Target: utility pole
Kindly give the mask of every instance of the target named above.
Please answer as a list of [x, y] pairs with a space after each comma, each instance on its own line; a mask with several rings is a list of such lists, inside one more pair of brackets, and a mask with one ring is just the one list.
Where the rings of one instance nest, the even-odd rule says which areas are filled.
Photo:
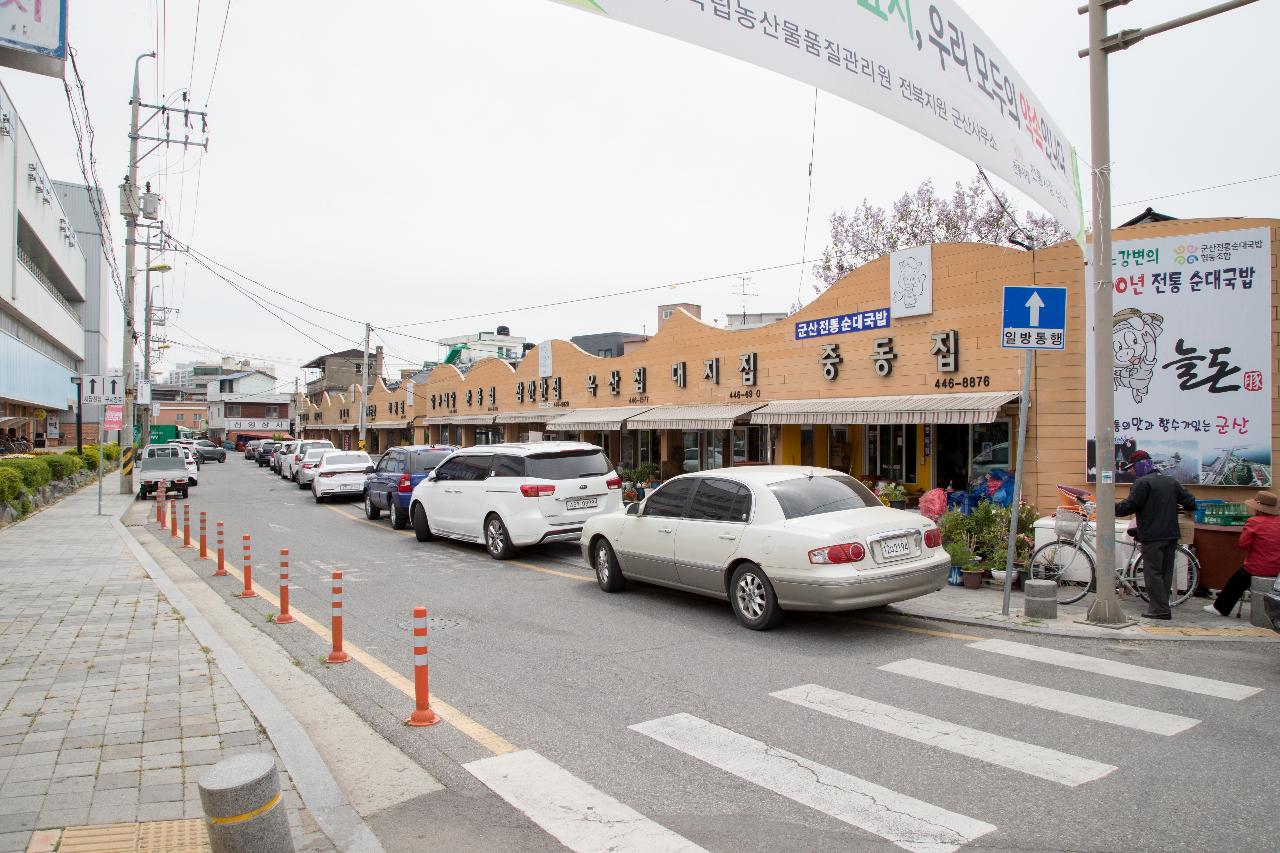
[[361, 374], [361, 400], [359, 414], [359, 449], [363, 451], [366, 447], [366, 416], [368, 385], [369, 344], [371, 329], [371, 324], [365, 323], [365, 330], [363, 352], [363, 360]]
[[1093, 369], [1097, 520], [1096, 553], [1096, 595], [1087, 617], [1090, 623], [1114, 627], [1128, 623], [1118, 603], [1113, 576], [1115, 565], [1115, 445], [1111, 323], [1113, 311], [1113, 274], [1111, 260], [1111, 231], [1108, 55], [1126, 49], [1147, 37], [1253, 3], [1258, 0], [1233, 0], [1147, 28], [1128, 29], [1112, 35], [1107, 34], [1107, 12], [1132, 0], [1090, 0], [1077, 11], [1089, 16], [1089, 47], [1077, 54], [1089, 58], [1091, 115], [1091, 153], [1093, 168], [1093, 222], [1091, 275], [1093, 327]]
[[135, 426], [135, 390], [133, 352], [136, 337], [134, 326], [135, 280], [135, 235], [139, 213], [139, 203], [137, 187], [140, 95], [139, 76], [140, 61], [144, 58], [156, 58], [156, 52], [149, 52], [136, 57], [132, 91], [128, 172], [122, 192], [122, 211], [126, 219], [125, 248], [126, 282], [125, 287], [122, 368], [125, 391], [121, 439], [121, 465], [119, 488], [120, 494], [131, 494], [133, 490], [132, 464], [133, 460], [133, 433]]

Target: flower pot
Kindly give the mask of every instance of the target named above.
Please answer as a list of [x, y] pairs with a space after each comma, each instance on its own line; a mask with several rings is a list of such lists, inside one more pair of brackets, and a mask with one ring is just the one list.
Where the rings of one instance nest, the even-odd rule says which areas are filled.
[[948, 576], [948, 584], [952, 586], [962, 586], [963, 584], [962, 572], [961, 567], [952, 564]]
[[[1003, 586], [1005, 580], [1006, 570], [1000, 569], [991, 569], [991, 576], [996, 583]], [[1016, 567], [1013, 572], [1013, 585], [1018, 586], [1020, 581], [1021, 571]]]
[[962, 571], [963, 579], [963, 586], [967, 589], [978, 589], [982, 587], [983, 571]]
[[901, 500], [891, 500], [889, 503], [890, 508], [899, 509], [907, 509], [907, 499]]

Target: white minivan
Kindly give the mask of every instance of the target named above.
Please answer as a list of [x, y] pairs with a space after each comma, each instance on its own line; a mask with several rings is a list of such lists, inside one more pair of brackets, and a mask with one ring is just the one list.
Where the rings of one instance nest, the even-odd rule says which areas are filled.
[[520, 444], [479, 445], [456, 451], [415, 487], [411, 498], [410, 515], [418, 542], [440, 536], [484, 544], [494, 560], [512, 557], [515, 549], [544, 542], [578, 540], [586, 519], [621, 508], [621, 481], [601, 447], [581, 442], [539, 442]]

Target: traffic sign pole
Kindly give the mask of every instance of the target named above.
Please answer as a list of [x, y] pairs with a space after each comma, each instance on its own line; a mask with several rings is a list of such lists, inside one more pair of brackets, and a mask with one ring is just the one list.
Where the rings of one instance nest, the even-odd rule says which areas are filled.
[[[1022, 487], [1024, 477], [1023, 466], [1029, 406], [1030, 379], [1034, 364], [1035, 350], [1028, 348], [1025, 353], [1022, 390], [1019, 407], [1019, 420], [1012, 501], [1010, 505], [1011, 511], [1010, 532], [1003, 592], [1002, 615], [1009, 616], [1015, 555], [1017, 548], [1017, 536]], [[1024, 567], [1029, 571], [1030, 566]]]

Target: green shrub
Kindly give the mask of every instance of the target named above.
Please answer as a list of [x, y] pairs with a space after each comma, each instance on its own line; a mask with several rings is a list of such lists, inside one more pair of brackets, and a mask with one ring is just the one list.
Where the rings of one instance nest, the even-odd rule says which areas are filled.
[[0, 460], [0, 466], [12, 468], [20, 473], [25, 488], [29, 491], [33, 491], [46, 485], [53, 479], [50, 467], [45, 460], [32, 457], [25, 458], [12, 458]]
[[0, 467], [0, 501], [12, 503], [18, 499], [23, 487], [22, 475], [15, 469], [7, 467]]
[[73, 454], [63, 453], [59, 454], [53, 454], [43, 457], [43, 461], [48, 465], [54, 480], [61, 480], [72, 476], [82, 468], [83, 463], [81, 459]]
[[114, 461], [120, 458], [120, 448], [118, 444], [112, 443], [102, 446], [106, 461]]

